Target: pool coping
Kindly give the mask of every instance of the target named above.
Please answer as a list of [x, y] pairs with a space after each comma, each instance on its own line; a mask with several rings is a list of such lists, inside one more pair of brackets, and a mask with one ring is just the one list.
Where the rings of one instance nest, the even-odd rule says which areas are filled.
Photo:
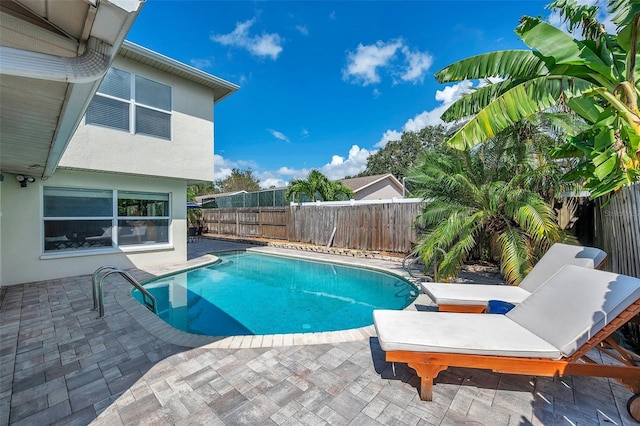
[[[377, 336], [374, 325], [338, 331], [303, 333], [259, 335], [224, 336], [207, 336], [194, 334], [178, 330], [147, 309], [131, 296], [131, 287], [123, 283], [115, 293], [115, 300], [138, 324], [155, 337], [167, 343], [192, 348], [199, 347], [225, 349], [264, 348], [272, 347], [339, 343], [364, 340]], [[348, 257], [341, 259], [338, 255], [308, 252], [299, 252], [295, 250], [269, 247], [248, 248], [247, 251], [311, 260], [331, 262], [342, 265], [359, 267], [388, 273], [401, 277], [419, 287], [415, 281], [410, 276], [392, 268], [373, 264], [366, 264], [365, 259]], [[166, 267], [156, 271], [158, 277], [192, 269], [216, 262], [219, 258], [213, 254], [209, 254], [180, 265]], [[415, 309], [414, 305], [420, 296], [405, 310]], [[392, 262], [376, 259], [374, 263], [390, 263]], [[153, 273], [153, 269], [146, 272]]]

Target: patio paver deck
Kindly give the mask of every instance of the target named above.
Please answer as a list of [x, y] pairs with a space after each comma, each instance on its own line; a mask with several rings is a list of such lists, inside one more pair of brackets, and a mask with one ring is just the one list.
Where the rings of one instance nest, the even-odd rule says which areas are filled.
[[[166, 325], [126, 295], [129, 285], [114, 276], [105, 287], [105, 318], [99, 319], [92, 309], [91, 276], [79, 276], [3, 288], [0, 310], [0, 424], [23, 425], [147, 424], [304, 425], [326, 424], [345, 425], [405, 424], [414, 425], [482, 424], [493, 425], [636, 425], [624, 408], [630, 392], [612, 380], [586, 377], [542, 378], [497, 374], [481, 370], [452, 368], [437, 376], [433, 402], [420, 401], [417, 390], [419, 379], [405, 364], [388, 364], [371, 328], [334, 334], [260, 336], [214, 339], [169, 332]], [[213, 259], [199, 256], [215, 249], [242, 247], [229, 243], [203, 239], [190, 245], [190, 267]], [[399, 263], [367, 259], [337, 258], [342, 261], [399, 271]], [[130, 272], [141, 279], [166, 273], [182, 264], [155, 270]], [[427, 297], [422, 295], [410, 309], [433, 309]], [[329, 255], [303, 253], [307, 256], [336, 259]], [[282, 253], [282, 249], [259, 248]]]

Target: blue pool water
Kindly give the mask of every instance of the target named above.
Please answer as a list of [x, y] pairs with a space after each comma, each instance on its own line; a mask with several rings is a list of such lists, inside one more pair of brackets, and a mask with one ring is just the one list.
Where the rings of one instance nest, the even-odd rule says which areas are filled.
[[[166, 277], [146, 283], [144, 287], [156, 298], [159, 316], [173, 327], [191, 333], [216, 336], [251, 335], [333, 331], [361, 327], [373, 324], [371, 312], [375, 309], [403, 309], [417, 297], [418, 291], [411, 283], [395, 276], [367, 269], [247, 252], [236, 252], [219, 255], [221, 262], [210, 266]], [[132, 295], [141, 302], [141, 294], [135, 289]]]

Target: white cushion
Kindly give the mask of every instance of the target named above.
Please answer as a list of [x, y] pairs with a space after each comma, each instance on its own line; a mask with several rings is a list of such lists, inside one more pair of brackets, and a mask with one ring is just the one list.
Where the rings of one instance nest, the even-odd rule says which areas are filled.
[[454, 284], [425, 282], [420, 284], [424, 291], [436, 304], [463, 305], [486, 305], [489, 300], [500, 300], [515, 304], [520, 303], [562, 267], [568, 264], [591, 268], [599, 266], [606, 257], [606, 253], [599, 249], [592, 247], [577, 246], [557, 243], [550, 248], [518, 286], [475, 284]]
[[404, 351], [491, 355], [558, 359], [561, 355], [559, 350], [553, 346], [503, 315], [405, 311], [375, 310], [373, 314], [375, 327], [382, 350], [389, 351], [397, 350]]
[[474, 305], [483, 306], [487, 304], [488, 300], [500, 300], [515, 304], [521, 303], [531, 293], [518, 286], [483, 284], [434, 283], [432, 282], [422, 282], [421, 286], [424, 292], [438, 305], [448, 304], [451, 305]]
[[571, 354], [631, 304], [640, 298], [640, 279], [608, 272], [568, 265], [561, 269], [520, 304], [507, 313], [507, 317], [559, 349], [563, 355], [567, 356]]
[[575, 265], [587, 268], [594, 268], [599, 266], [602, 261], [606, 258], [606, 253], [598, 248], [572, 245], [556, 243], [548, 250], [527, 275], [520, 284], [520, 287], [530, 292], [534, 292], [538, 287], [558, 271], [562, 267], [566, 265]]

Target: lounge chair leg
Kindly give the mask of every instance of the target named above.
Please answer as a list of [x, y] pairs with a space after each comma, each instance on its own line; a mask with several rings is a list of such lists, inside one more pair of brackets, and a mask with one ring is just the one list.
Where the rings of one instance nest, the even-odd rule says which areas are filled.
[[436, 378], [440, 371], [447, 370], [447, 366], [427, 364], [419, 364], [409, 363], [408, 366], [415, 370], [421, 381], [419, 393], [420, 393], [420, 399], [424, 401], [432, 401], [433, 397], [433, 380]]
[[636, 394], [633, 396], [628, 400], [627, 407], [628, 412], [635, 421], [640, 422], [640, 394]]

